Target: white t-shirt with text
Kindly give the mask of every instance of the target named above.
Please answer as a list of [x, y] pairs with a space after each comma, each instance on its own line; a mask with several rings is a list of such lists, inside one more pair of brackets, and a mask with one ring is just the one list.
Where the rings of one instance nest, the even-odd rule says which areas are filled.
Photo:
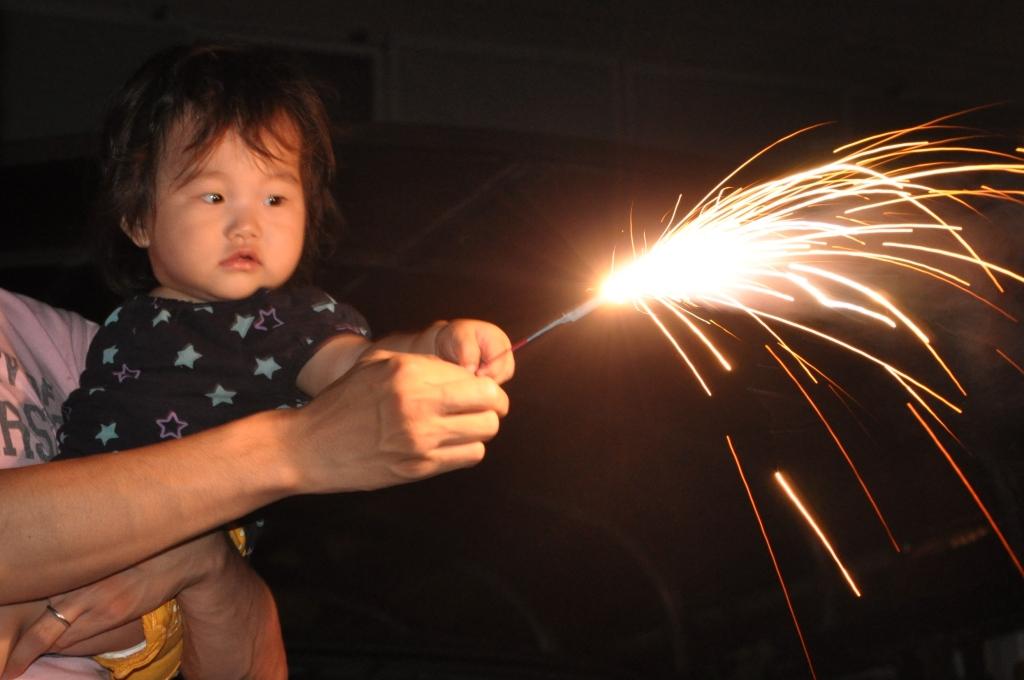
[[[68, 394], [77, 386], [90, 341], [96, 330], [95, 324], [73, 313], [53, 308], [35, 300], [0, 289], [0, 470], [49, 461], [57, 452], [57, 429], [61, 422], [61, 407]], [[40, 659], [22, 676], [22, 680], [95, 680], [109, 677], [108, 673], [89, 658], [48, 656]]]

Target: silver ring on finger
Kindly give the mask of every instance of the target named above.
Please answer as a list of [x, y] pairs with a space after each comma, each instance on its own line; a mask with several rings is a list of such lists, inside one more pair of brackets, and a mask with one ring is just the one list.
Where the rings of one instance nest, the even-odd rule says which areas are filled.
[[71, 622], [62, 614], [47, 601], [46, 609], [48, 613], [63, 624], [66, 628], [71, 626]]

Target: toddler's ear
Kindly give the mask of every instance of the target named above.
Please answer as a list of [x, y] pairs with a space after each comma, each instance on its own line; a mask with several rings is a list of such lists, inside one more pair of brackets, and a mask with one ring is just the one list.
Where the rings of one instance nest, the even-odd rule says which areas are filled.
[[130, 226], [126, 219], [122, 217], [120, 223], [120, 228], [131, 241], [138, 247], [144, 249], [149, 247], [150, 241], [148, 231], [144, 226], [139, 223]]

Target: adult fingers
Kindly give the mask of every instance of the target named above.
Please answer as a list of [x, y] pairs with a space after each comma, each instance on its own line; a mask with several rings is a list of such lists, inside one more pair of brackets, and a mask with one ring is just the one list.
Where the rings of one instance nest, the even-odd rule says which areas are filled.
[[453, 329], [451, 337], [452, 349], [447, 353], [453, 356], [457, 364], [471, 372], [476, 372], [480, 365], [483, 354], [480, 333], [477, 327], [477, 322], [460, 321], [451, 322], [448, 328]]
[[66, 628], [52, 645], [50, 651], [63, 653], [67, 653], [80, 643], [93, 638], [120, 624], [102, 621], [104, 617], [98, 616], [94, 610], [86, 610], [75, 619], [74, 625]]
[[407, 481], [416, 481], [443, 474], [452, 471], [476, 465], [484, 459], [485, 449], [484, 444], [480, 442], [469, 443], [438, 447], [422, 457], [411, 458], [396, 465], [394, 470], [399, 476]]
[[438, 435], [438, 447], [443, 447], [489, 441], [497, 434], [499, 427], [499, 419], [496, 413], [491, 410], [478, 413], [466, 414], [459, 414], [444, 416], [439, 423], [441, 431]]
[[60, 620], [46, 609], [39, 617], [22, 632], [10, 654], [2, 676], [2, 680], [16, 678], [23, 674], [30, 664], [42, 655], [48, 652], [68, 627], [64, 622]]
[[[101, 650], [108, 651], [128, 648], [144, 639], [144, 633], [141, 621], [137, 619], [113, 628], [66, 645], [60, 639], [49, 651], [71, 656], [90, 656]], [[87, 615], [83, 613], [83, 618]]]
[[[49, 651], [57, 652], [93, 635], [97, 632], [92, 629], [88, 608], [82, 606], [83, 602], [80, 593], [91, 586], [87, 587], [49, 598], [51, 605], [71, 622], [71, 625], [64, 626], [60, 631], [60, 635], [51, 645]], [[41, 616], [41, 620], [46, 618]]]
[[515, 368], [515, 363], [513, 353], [507, 349], [491, 358], [483, 360], [479, 368], [476, 372], [476, 376], [488, 377], [500, 384], [508, 381], [513, 376]]
[[487, 441], [494, 437], [498, 430], [500, 416], [507, 412], [508, 402], [505, 393], [489, 378], [470, 378], [457, 382], [431, 386], [396, 398], [384, 411], [385, 417], [380, 422], [379, 439], [374, 438], [378, 449], [382, 454], [384, 463], [396, 454], [403, 463], [406, 456], [413, 460], [429, 460], [430, 454], [439, 447]]
[[125, 598], [125, 589], [132, 581], [129, 577], [130, 569], [113, 575], [93, 584], [50, 598], [51, 605], [65, 616], [72, 624], [62, 629], [60, 637], [52, 644], [52, 651], [63, 651], [83, 641], [115, 628], [141, 615], [132, 610], [135, 601]]
[[509, 401], [507, 393], [492, 379], [488, 377], [475, 377], [443, 383], [437, 386], [440, 391], [439, 406], [442, 413], [450, 415], [454, 414], [477, 413], [491, 411], [501, 417], [507, 415], [509, 408]]

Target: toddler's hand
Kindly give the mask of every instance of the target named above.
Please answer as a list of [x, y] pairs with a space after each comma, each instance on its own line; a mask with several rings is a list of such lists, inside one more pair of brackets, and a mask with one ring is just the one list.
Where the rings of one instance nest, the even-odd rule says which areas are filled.
[[500, 384], [510, 379], [514, 372], [514, 359], [510, 349], [511, 343], [506, 334], [496, 325], [482, 321], [470, 319], [457, 319], [447, 323], [438, 332], [435, 338], [435, 352], [438, 357], [464, 367], [479, 376], [490, 377]]

